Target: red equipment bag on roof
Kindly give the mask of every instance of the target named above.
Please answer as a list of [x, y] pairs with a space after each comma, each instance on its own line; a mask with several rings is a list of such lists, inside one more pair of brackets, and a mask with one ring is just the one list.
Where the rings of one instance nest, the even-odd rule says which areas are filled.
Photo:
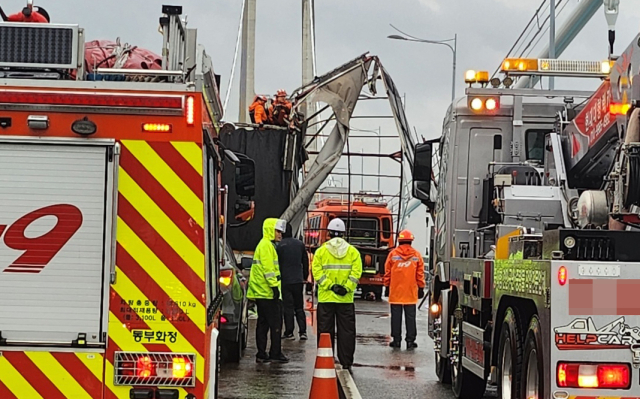
[[85, 44], [85, 61], [87, 74], [94, 72], [94, 68], [142, 69], [150, 69], [157, 70], [161, 69], [162, 60], [160, 56], [148, 50], [126, 44], [122, 45], [117, 41], [101, 40], [95, 40]]

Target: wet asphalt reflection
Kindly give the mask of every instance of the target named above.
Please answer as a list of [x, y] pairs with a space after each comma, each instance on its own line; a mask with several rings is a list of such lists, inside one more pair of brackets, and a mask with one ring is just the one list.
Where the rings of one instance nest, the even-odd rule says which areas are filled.
[[[434, 362], [433, 345], [426, 333], [427, 323], [427, 314], [425, 309], [418, 311], [418, 348], [412, 351], [406, 351], [404, 341], [401, 349], [388, 348], [390, 327], [388, 303], [356, 301], [357, 322], [357, 345], [353, 370], [353, 378], [363, 398], [407, 398], [442, 399], [453, 398], [450, 387], [439, 383], [434, 372]], [[247, 399], [308, 398], [316, 355], [316, 345], [315, 324], [312, 316], [308, 311], [307, 318], [309, 341], [299, 341], [295, 331], [296, 341], [283, 340], [283, 351], [292, 361], [287, 364], [255, 364], [255, 320], [251, 320], [249, 344], [244, 356], [239, 364], [226, 364], [222, 366], [219, 387], [219, 397], [223, 399]]]

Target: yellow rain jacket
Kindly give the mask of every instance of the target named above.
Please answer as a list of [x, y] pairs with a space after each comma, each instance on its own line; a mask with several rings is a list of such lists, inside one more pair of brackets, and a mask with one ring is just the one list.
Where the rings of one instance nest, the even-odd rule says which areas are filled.
[[272, 287], [277, 287], [281, 293], [281, 280], [277, 254], [275, 244], [273, 241], [275, 237], [275, 229], [278, 219], [272, 218], [267, 218], [263, 224], [263, 237], [258, 244], [254, 253], [253, 262], [250, 274], [247, 296], [250, 299], [274, 299], [273, 294]]
[[[343, 239], [336, 237], [325, 243], [316, 251], [313, 257], [313, 266], [312, 268], [313, 276], [319, 287], [318, 300], [321, 303], [353, 303], [354, 299], [354, 293], [357, 287], [362, 271], [362, 264], [361, 255], [358, 250]], [[346, 288], [347, 292], [346, 296], [340, 296], [331, 291], [331, 287], [335, 284], [341, 285]]]

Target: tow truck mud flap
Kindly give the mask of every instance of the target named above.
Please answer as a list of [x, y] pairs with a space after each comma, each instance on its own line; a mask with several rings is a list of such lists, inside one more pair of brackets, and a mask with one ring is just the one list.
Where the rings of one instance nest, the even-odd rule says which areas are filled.
[[551, 314], [551, 392], [553, 397], [626, 398], [640, 398], [640, 302], [638, 298], [640, 283], [638, 277], [639, 263], [560, 261], [552, 261], [551, 293], [552, 305]]
[[446, 289], [441, 291], [441, 295], [443, 307], [441, 311], [441, 341], [440, 356], [443, 358], [448, 359], [449, 337], [449, 326], [450, 322], [449, 318], [450, 314], [449, 304], [450, 296], [450, 289]]
[[103, 388], [102, 379], [104, 367], [104, 357], [102, 352], [89, 350], [72, 352], [54, 351], [18, 351], [2, 349], [0, 353], [0, 398], [30, 399], [55, 397], [66, 398], [82, 398], [101, 399]]
[[485, 365], [484, 336], [484, 330], [466, 322], [462, 322], [462, 327], [464, 344], [463, 345], [464, 351], [462, 359], [462, 364], [464, 367], [483, 379], [485, 378]]

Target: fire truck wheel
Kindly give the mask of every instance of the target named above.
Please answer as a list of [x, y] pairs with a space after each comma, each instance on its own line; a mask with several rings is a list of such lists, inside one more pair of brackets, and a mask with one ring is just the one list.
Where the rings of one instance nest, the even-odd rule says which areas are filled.
[[498, 398], [506, 399], [519, 398], [522, 364], [522, 344], [520, 328], [518, 324], [515, 312], [509, 307], [505, 314], [504, 320], [502, 324], [499, 347], [498, 368]]
[[542, 398], [544, 384], [543, 380], [544, 376], [543, 369], [542, 344], [542, 339], [540, 329], [540, 324], [537, 316], [533, 316], [531, 320], [524, 344], [523, 367], [523, 376], [524, 380], [522, 385], [523, 393], [521, 397], [535, 399]]
[[462, 321], [453, 316], [452, 320], [450, 346], [451, 344], [451, 382], [453, 392], [456, 398], [465, 399], [479, 399], [483, 398], [486, 388], [486, 380], [479, 377], [462, 366], [462, 355], [464, 352], [464, 343], [462, 329]]
[[[444, 384], [451, 384], [451, 377], [450, 362], [448, 358], [441, 357], [439, 349], [436, 347], [435, 356], [435, 362], [436, 374], [440, 382]], [[441, 323], [442, 315], [441, 313], [434, 322], [439, 325], [435, 329], [440, 328], [439, 332], [434, 332], [434, 341], [436, 341], [438, 347], [441, 345], [441, 338], [442, 334], [448, 334], [448, 331], [441, 331], [442, 325]], [[440, 305], [440, 309], [443, 309], [442, 304], [442, 296], [439, 297], [438, 304]]]

